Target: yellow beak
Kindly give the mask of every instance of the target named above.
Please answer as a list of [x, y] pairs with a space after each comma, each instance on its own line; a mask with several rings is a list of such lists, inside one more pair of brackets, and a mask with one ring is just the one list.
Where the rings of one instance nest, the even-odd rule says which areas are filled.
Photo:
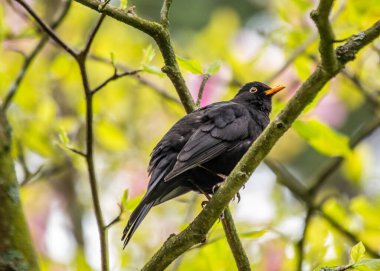
[[263, 92], [267, 95], [272, 95], [284, 89], [286, 87], [284, 86], [277, 86], [273, 88], [265, 91]]

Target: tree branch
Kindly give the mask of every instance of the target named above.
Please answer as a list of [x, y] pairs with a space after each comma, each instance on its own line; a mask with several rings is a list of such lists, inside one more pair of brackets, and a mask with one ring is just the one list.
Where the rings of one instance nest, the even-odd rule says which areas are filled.
[[208, 74], [203, 74], [203, 78], [198, 92], [198, 95], [196, 103], [196, 107], [199, 108], [203, 95], [205, 87], [205, 86], [207, 82], [210, 77], [210, 75]]
[[67, 52], [74, 57], [76, 57], [77, 53], [67, 44], [56, 35], [53, 29], [46, 24], [34, 11], [27, 3], [22, 0], [13, 0], [17, 2], [24, 8], [37, 22], [42, 29], [58, 44]]
[[160, 16], [161, 14], [161, 25], [166, 28], [168, 28], [169, 24], [169, 17], [168, 19], [169, 11], [170, 7], [172, 3], [172, 0], [164, 0], [161, 11]]
[[338, 62], [335, 53], [333, 45], [335, 39], [333, 31], [329, 21], [329, 15], [333, 4], [333, 0], [320, 0], [319, 4], [317, 9], [311, 12], [311, 17], [315, 23], [318, 29], [320, 40], [319, 49], [322, 61], [322, 66], [325, 70], [329, 72], [333, 72], [338, 69]]
[[232, 216], [228, 206], [224, 209], [224, 214], [222, 220], [221, 218], [222, 223], [226, 236], [227, 240], [232, 252], [239, 271], [245, 271], [245, 270], [249, 271], [251, 270], [249, 260], [241, 242], [234, 224]]
[[[239, 190], [246, 182], [252, 173], [269, 152], [280, 137], [289, 129], [291, 125], [307, 105], [311, 102], [326, 83], [339, 72], [350, 59], [345, 58], [340, 61], [339, 69], [329, 72], [319, 67], [314, 72], [302, 85], [283, 111], [277, 116], [276, 120], [270, 124], [253, 144], [223, 184], [201, 212], [189, 226], [189, 227], [177, 235], [170, 237], [158, 251], [144, 267], [143, 270], [162, 270], [168, 266], [174, 259], [183, 253], [189, 248], [205, 239], [207, 233], [229, 202]], [[340, 50], [355, 54], [367, 44], [380, 35], [380, 20], [364, 32], [364, 38], [352, 45], [352, 38], [342, 45]]]
[[97, 93], [97, 92], [103, 88], [109, 83], [118, 79], [126, 76], [135, 75], [139, 72], [142, 70], [140, 70], [126, 71], [122, 73], [118, 73], [116, 69], [114, 73], [114, 74], [108, 78], [102, 83], [93, 89], [91, 92], [93, 94]]

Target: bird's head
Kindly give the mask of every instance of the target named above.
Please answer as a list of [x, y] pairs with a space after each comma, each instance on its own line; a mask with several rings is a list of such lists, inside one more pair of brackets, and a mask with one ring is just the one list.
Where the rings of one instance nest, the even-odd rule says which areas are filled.
[[272, 88], [263, 83], [255, 81], [256, 82], [251, 82], [244, 85], [239, 91], [235, 97], [234, 100], [251, 104], [258, 106], [267, 108], [270, 112], [271, 108], [271, 99], [273, 95], [285, 88], [285, 86], [277, 86]]
[[236, 97], [240, 96], [244, 96], [244, 97], [249, 99], [254, 97], [270, 99], [274, 94], [284, 89], [286, 87], [284, 86], [277, 86], [272, 88], [263, 83], [255, 81], [256, 82], [251, 82], [244, 85], [239, 91], [236, 96]]

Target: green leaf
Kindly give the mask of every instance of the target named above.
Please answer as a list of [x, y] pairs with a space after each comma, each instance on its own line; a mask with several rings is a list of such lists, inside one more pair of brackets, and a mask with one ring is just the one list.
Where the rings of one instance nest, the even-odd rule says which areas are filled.
[[177, 60], [179, 64], [180, 67], [194, 74], [203, 74], [202, 68], [200, 63], [196, 60], [191, 59], [187, 59], [180, 57], [177, 56]]
[[221, 67], [222, 62], [219, 60], [214, 62], [209, 66], [208, 67], [205, 72], [206, 74], [213, 75], [219, 71]]
[[356, 269], [354, 270], [367, 271], [379, 271], [380, 269], [380, 259], [361, 259], [356, 263], [352, 266]]
[[364, 169], [364, 163], [361, 155], [359, 151], [355, 150], [353, 150], [350, 155], [348, 155], [344, 161], [343, 168], [344, 175], [349, 179], [356, 183], [358, 183], [361, 179], [363, 175]]
[[128, 1], [129, 0], [120, 0], [120, 3], [119, 8], [124, 10], [127, 9]]
[[140, 202], [142, 198], [142, 196], [139, 196], [127, 201], [128, 202], [124, 205], [125, 210], [133, 211], [137, 206]]
[[360, 242], [353, 247], [352, 248], [350, 254], [351, 261], [354, 263], [358, 263], [359, 260], [362, 259], [365, 253], [365, 248], [362, 242]]
[[246, 232], [238, 235], [241, 237], [244, 238], [258, 238], [262, 236], [266, 233], [267, 233], [267, 230], [256, 230], [258, 231], [254, 231]]
[[129, 199], [129, 190], [127, 189], [125, 189], [123, 195], [121, 199], [121, 204], [123, 207], [124, 212], [126, 210], [133, 211], [137, 206], [140, 202], [142, 198], [142, 196], [136, 197], [132, 199]]
[[59, 142], [66, 146], [70, 144], [70, 140], [68, 136], [66, 131], [61, 127], [58, 130], [58, 134]]
[[156, 66], [147, 64], [146, 63], [143, 67], [143, 71], [149, 73], [157, 75], [161, 77], [165, 76], [164, 75], [164, 74], [161, 70], [161, 69]]
[[143, 50], [143, 58], [141, 64], [142, 68], [143, 67], [146, 65], [150, 64], [153, 60], [156, 54], [156, 53], [152, 45], [150, 43], [149, 46], [144, 49]]
[[317, 151], [325, 155], [330, 156], [345, 156], [350, 155], [351, 151], [349, 147], [349, 138], [344, 135], [339, 133], [320, 121], [314, 120], [306, 121], [308, 122], [298, 120], [294, 123], [293, 127], [298, 134], [303, 138]]
[[125, 210], [128, 203], [129, 193], [128, 189], [125, 189], [121, 200], [121, 204], [124, 208]]

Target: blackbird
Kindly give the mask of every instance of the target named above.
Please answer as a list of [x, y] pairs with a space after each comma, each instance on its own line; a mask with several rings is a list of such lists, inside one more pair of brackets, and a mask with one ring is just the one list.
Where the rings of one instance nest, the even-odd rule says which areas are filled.
[[214, 103], [194, 111], [183, 117], [167, 132], [151, 153], [151, 158], [148, 169], [150, 177], [146, 194], [131, 215], [123, 233], [124, 247], [128, 244], [133, 234], [152, 207], [179, 196], [192, 190], [207, 195], [212, 195], [215, 186], [222, 182], [230, 173], [253, 142], [269, 123], [269, 115], [271, 111], [272, 103], [271, 99], [274, 94], [286, 87], [280, 86], [272, 88], [260, 82], [251, 82], [243, 86], [232, 100]]

